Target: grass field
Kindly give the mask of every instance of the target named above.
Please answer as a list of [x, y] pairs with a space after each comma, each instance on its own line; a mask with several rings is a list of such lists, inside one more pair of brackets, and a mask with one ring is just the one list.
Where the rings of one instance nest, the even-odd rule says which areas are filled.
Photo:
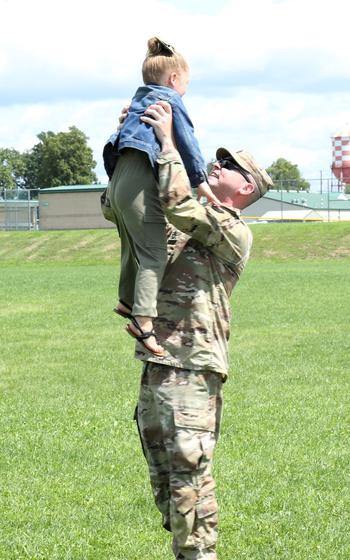
[[[114, 301], [119, 249], [114, 231], [76, 231], [68, 232], [0, 232], [0, 334], [0, 560], [171, 560], [169, 536], [160, 526], [160, 520], [152, 499], [145, 465], [132, 418], [137, 397], [140, 367], [133, 359], [133, 342], [123, 330], [124, 323], [111, 312]], [[230, 378], [225, 387], [224, 423], [216, 455], [216, 474], [220, 512], [219, 560], [346, 560], [350, 559], [349, 345], [349, 318], [350, 226], [345, 224], [273, 224], [252, 226], [255, 240], [252, 258], [232, 297], [233, 313]]]

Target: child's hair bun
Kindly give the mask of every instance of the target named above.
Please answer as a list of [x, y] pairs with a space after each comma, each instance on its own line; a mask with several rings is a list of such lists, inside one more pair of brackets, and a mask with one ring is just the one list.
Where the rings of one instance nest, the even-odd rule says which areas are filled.
[[164, 85], [164, 77], [165, 73], [178, 72], [180, 69], [188, 72], [188, 65], [183, 56], [174, 49], [175, 48], [158, 37], [153, 37], [148, 40], [148, 50], [142, 66], [142, 73], [144, 84], [155, 84]]
[[153, 37], [148, 40], [148, 51], [147, 56], [158, 56], [156, 55], [170, 56], [174, 54], [175, 53], [175, 49], [171, 45], [166, 43], [162, 40], [157, 37]]

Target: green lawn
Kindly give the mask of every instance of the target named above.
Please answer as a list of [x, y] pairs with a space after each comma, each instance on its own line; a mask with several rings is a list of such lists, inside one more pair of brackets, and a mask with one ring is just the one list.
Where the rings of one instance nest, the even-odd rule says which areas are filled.
[[[132, 417], [137, 397], [140, 367], [133, 359], [133, 341], [123, 330], [124, 322], [110, 311], [114, 303], [119, 248], [114, 231], [0, 233], [0, 336], [0, 560], [172, 560], [168, 533], [161, 529], [159, 516], [153, 504], [146, 469]], [[346, 560], [350, 558], [349, 401], [349, 252], [350, 226], [342, 224], [270, 224], [253, 226], [255, 245], [251, 260], [232, 298], [234, 319], [231, 341], [231, 376], [225, 387], [225, 404], [223, 428], [216, 455], [216, 475], [220, 508], [219, 560]]]

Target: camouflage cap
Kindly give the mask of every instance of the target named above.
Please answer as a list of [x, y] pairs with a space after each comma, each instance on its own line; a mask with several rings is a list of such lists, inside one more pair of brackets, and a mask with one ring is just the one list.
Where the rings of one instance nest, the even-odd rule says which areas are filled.
[[271, 178], [268, 174], [265, 169], [261, 168], [254, 158], [249, 152], [242, 150], [235, 152], [233, 151], [231, 152], [225, 148], [218, 148], [216, 154], [217, 160], [223, 159], [230, 158], [252, 176], [259, 190], [261, 198], [265, 194], [270, 187], [273, 186], [273, 182]]

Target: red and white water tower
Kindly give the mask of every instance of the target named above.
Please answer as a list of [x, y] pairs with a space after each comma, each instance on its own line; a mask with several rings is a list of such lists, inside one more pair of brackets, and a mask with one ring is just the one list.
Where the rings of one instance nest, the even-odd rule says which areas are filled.
[[346, 126], [338, 132], [332, 136], [332, 144], [333, 152], [331, 169], [338, 181], [338, 189], [342, 190], [344, 184], [350, 184], [350, 125], [346, 123]]

